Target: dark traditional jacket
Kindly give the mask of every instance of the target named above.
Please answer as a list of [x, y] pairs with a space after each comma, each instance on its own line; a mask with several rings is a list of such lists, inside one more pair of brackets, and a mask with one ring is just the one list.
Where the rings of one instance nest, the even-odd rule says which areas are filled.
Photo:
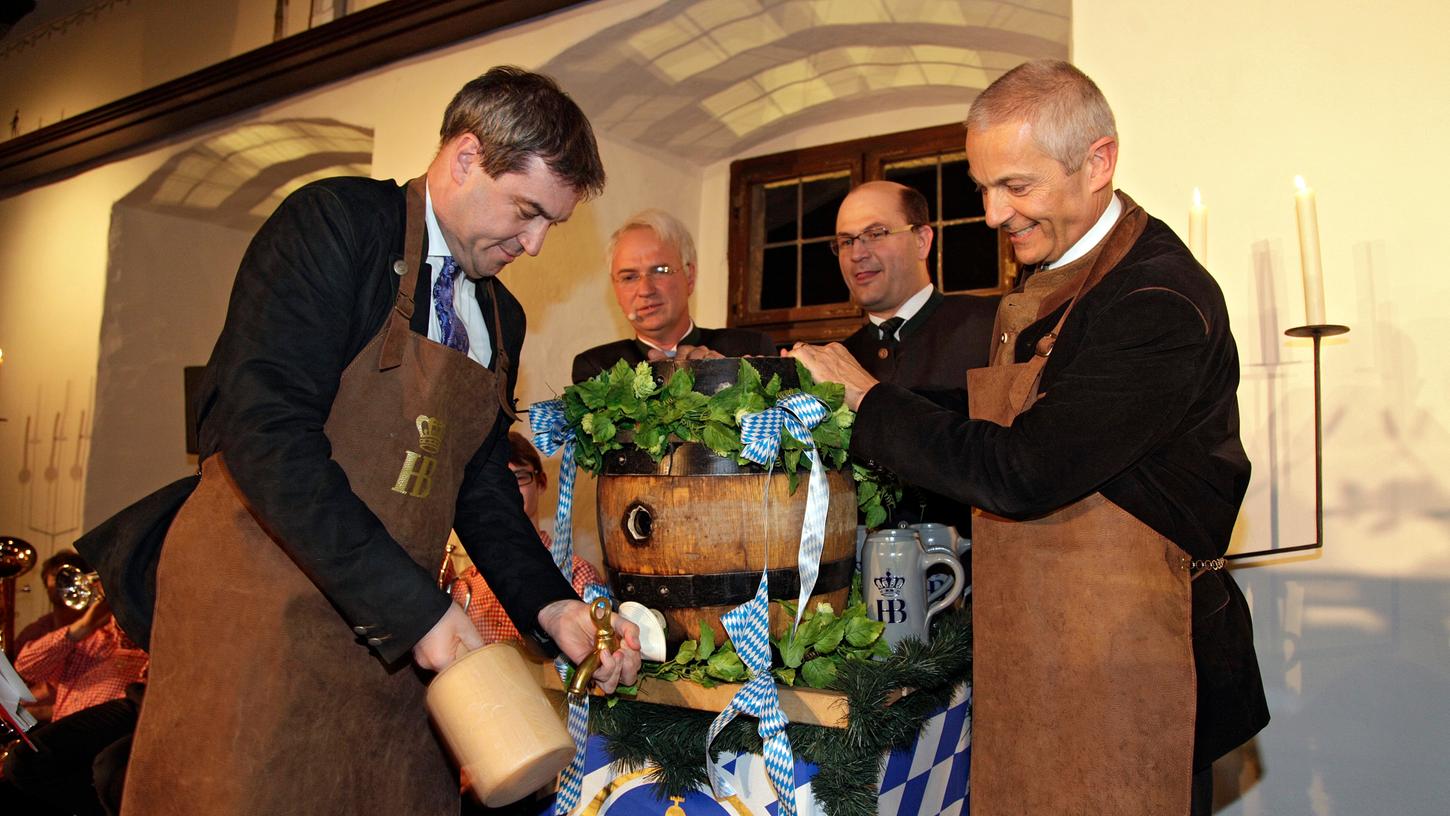
[[[1006, 428], [943, 408], [899, 386], [884, 384], [871, 388], [861, 404], [852, 439], [852, 453], [874, 459], [911, 482], [999, 515], [1020, 520], [1042, 515], [1097, 492], [1198, 559], [1223, 556], [1248, 483], [1250, 466], [1240, 441], [1236, 394], [1240, 366], [1220, 288], [1164, 223], [1152, 218], [1129, 254], [1074, 307], [1045, 365], [1037, 402]], [[1247, 602], [1228, 572], [1217, 570], [1193, 581], [1193, 633], [1198, 696], [1195, 765], [1200, 768], [1248, 739], [1266, 724], [1269, 716], [1253, 644]], [[1019, 333], [1014, 359], [1027, 361], [1040, 337], [1057, 324], [1065, 304]]]
[[[774, 342], [764, 333], [746, 329], [704, 329], [696, 326], [680, 341], [679, 345], [704, 346], [726, 357], [757, 356], [776, 356], [778, 352]], [[594, 347], [578, 354], [573, 361], [572, 376], [574, 384], [586, 380], [613, 366], [622, 359], [632, 366], [646, 360], [650, 347], [637, 339], [626, 339]]]
[[[873, 377], [929, 396], [936, 403], [966, 412], [966, 371], [988, 365], [998, 296], [950, 295], [933, 292], [922, 308], [898, 329], [895, 349], [882, 341], [879, 329], [869, 321], [842, 343]], [[908, 485], [890, 521], [911, 523], [930, 521], [954, 525], [962, 536], [970, 536], [970, 508], [933, 492]]]
[[[348, 626], [364, 623], [387, 635], [379, 653], [388, 661], [403, 657], [443, 614], [450, 599], [438, 589], [433, 571], [416, 564], [351, 489], [323, 431], [343, 370], [382, 327], [396, 295], [405, 236], [405, 190], [393, 182], [339, 177], [309, 184], [288, 197], [257, 233], [243, 259], [232, 292], [226, 322], [205, 372], [198, 412], [201, 459], [223, 452], [229, 471], [258, 521], [338, 609]], [[577, 597], [539, 544], [508, 466], [507, 419], [503, 414], [468, 465], [456, 504], [455, 531], [509, 614], [529, 632], [539, 609], [555, 600]], [[154, 579], [154, 559], [170, 516], [188, 491], [180, 482], [132, 507], [88, 537], [132, 586], [130, 594], [144, 603], [149, 593], [134, 588]], [[525, 316], [518, 301], [497, 284], [504, 350], [517, 362], [525, 330]], [[412, 329], [427, 334], [429, 276], [425, 268], [418, 278]], [[492, 337], [495, 313], [485, 286], [476, 287]], [[141, 544], [135, 556], [110, 551], [117, 537]], [[512, 400], [516, 362], [507, 382]]]

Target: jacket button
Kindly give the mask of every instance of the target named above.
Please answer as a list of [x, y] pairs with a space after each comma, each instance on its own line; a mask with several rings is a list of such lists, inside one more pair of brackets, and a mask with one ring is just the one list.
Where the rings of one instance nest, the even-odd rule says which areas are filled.
[[380, 647], [383, 643], [383, 639], [378, 637], [371, 637], [367, 639], [368, 645], [372, 647], [376, 648]]
[[879, 349], [877, 354], [878, 358], [883, 360], [888, 358], [890, 354], [889, 350], [885, 348]]
[[1008, 344], [1009, 336], [1007, 332], [1003, 332], [1000, 337], [1000, 342], [1003, 344]]
[[393, 265], [393, 270], [396, 275], [401, 276], [405, 275], [407, 271], [407, 266], [404, 260], [396, 260]]
[[367, 627], [359, 625], [354, 627], [353, 628], [354, 633], [359, 636], [366, 635], [368, 631]]

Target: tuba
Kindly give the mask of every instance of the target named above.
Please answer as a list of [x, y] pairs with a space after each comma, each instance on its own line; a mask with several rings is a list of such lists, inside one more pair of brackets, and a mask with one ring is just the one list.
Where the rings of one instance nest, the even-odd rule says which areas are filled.
[[23, 539], [7, 536], [0, 536], [0, 649], [8, 650], [14, 633], [15, 593], [15, 579], [24, 574], [34, 567], [37, 559], [37, 552], [31, 544]]
[[85, 610], [94, 602], [104, 597], [98, 574], [94, 572], [85, 572], [77, 566], [67, 564], [59, 568], [55, 575], [56, 591], [63, 604], [71, 609], [79, 611]]
[[37, 557], [37, 553], [33, 545], [22, 539], [10, 537], [0, 537], [0, 579], [15, 578], [29, 571], [35, 564]]

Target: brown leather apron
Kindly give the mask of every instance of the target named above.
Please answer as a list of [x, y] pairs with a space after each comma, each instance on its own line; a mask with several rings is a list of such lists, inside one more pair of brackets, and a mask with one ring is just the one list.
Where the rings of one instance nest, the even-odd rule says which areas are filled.
[[[1031, 521], [1012, 521], [979, 510], [973, 520], [974, 699], [970, 805], [974, 816], [1093, 814], [1160, 816], [1189, 812], [1195, 709], [1195, 679], [1191, 637], [1190, 558], [1178, 547], [1097, 493]], [[968, 372], [970, 416], [1008, 426], [1037, 399], [1041, 375], [1051, 347], [1071, 310], [1071, 305], [1029, 362], [1001, 364]], [[1043, 299], [1040, 316], [1083, 294], [1119, 262], [1141, 233], [1147, 217], [1128, 201], [1124, 214], [1085, 272]]]
[[[429, 814], [457, 816], [460, 781], [429, 725], [424, 704], [425, 682], [412, 664], [387, 667], [356, 640], [346, 621], [254, 518], [219, 453], [203, 462], [201, 483], [171, 525], [159, 567], [150, 688], [138, 729], [126, 786], [124, 812], [130, 816], [195, 813], [219, 816], [273, 814]], [[324, 430], [352, 488], [414, 560], [431, 571], [444, 551], [465, 466], [491, 431], [501, 403], [479, 395], [506, 394], [506, 366], [495, 307], [496, 373], [410, 330], [414, 288], [423, 260], [425, 228], [422, 178], [408, 184], [406, 244], [399, 293], [383, 327], [344, 372]]]

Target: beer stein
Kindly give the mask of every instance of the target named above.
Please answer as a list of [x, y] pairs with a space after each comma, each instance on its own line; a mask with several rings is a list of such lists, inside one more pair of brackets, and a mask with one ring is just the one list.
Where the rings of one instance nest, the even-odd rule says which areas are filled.
[[462, 657], [432, 679], [426, 693], [427, 708], [460, 767], [468, 772], [472, 788], [486, 807], [498, 807], [516, 801], [554, 779], [574, 757], [574, 743], [557, 713], [544, 694], [536, 672], [511, 643], [491, 643]]
[[[918, 523], [911, 526], [919, 535], [923, 548], [926, 552], [942, 552], [960, 556], [970, 548], [970, 539], [959, 538], [953, 527], [938, 523]], [[944, 597], [955, 582], [947, 570], [937, 567], [930, 570], [927, 577], [928, 589], [928, 603], [934, 603]], [[963, 591], [964, 595], [970, 592], [970, 587], [966, 586]]]
[[[884, 529], [868, 534], [862, 553], [862, 591], [869, 618], [886, 624], [884, 637], [893, 648], [906, 638], [913, 637], [926, 642], [929, 638], [929, 620], [960, 597], [964, 584], [964, 572], [954, 553], [936, 551], [929, 553], [923, 549], [917, 531], [910, 529]], [[927, 594], [927, 569], [938, 564], [952, 572], [954, 580], [947, 592], [935, 602], [929, 602]]]

